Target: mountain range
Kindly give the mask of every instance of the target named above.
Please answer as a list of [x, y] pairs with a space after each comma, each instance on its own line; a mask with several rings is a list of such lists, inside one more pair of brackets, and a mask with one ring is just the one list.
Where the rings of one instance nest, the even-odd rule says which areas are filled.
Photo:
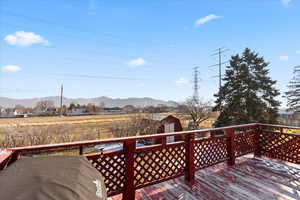
[[[141, 98], [111, 98], [103, 96], [102, 97], [88, 98], [71, 98], [63, 97], [63, 104], [68, 106], [71, 103], [79, 104], [81, 105], [91, 103], [97, 105], [101, 105], [99, 104], [104, 103], [105, 107], [122, 107], [126, 105], [132, 105], [136, 107], [138, 107], [151, 106], [149, 105], [155, 106], [161, 104], [169, 106], [175, 106], [178, 104], [174, 101], [167, 101], [155, 99], [147, 97]], [[14, 98], [0, 97], [0, 107], [8, 108], [12, 108], [19, 104], [20, 105], [22, 105], [26, 107], [35, 107], [37, 103], [38, 102], [42, 100], [50, 100], [54, 102], [55, 106], [59, 106], [60, 104], [60, 97], [58, 96], [50, 96], [48, 97], [36, 98], [16, 99]]]

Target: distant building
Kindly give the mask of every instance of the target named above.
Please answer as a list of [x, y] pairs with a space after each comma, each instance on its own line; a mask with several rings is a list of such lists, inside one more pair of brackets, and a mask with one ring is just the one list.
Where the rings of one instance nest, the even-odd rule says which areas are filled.
[[297, 111], [295, 112], [283, 110], [280, 110], [279, 112], [279, 116], [278, 121], [282, 124], [290, 126], [300, 126], [300, 112]]
[[0, 112], [1, 114], [5, 113], [6, 115], [6, 111], [5, 108], [0, 108]]
[[123, 111], [126, 113], [132, 113], [137, 112], [138, 108], [137, 110], [133, 105], [127, 105], [123, 107], [122, 110]]
[[122, 109], [123, 108], [117, 107], [112, 107], [108, 108], [103, 108], [103, 111], [107, 113], [114, 113], [119, 114], [124, 113]]
[[85, 109], [81, 108], [75, 108], [71, 110], [71, 114], [75, 114], [73, 115], [79, 114], [83, 114], [85, 111]]
[[22, 112], [16, 109], [15, 108], [14, 113], [15, 116], [23, 114]]
[[[160, 125], [157, 130], [157, 133], [169, 133], [178, 132], [183, 130], [180, 120], [181, 119], [179, 119], [172, 115], [156, 114], [152, 114], [154, 115], [147, 116], [146, 115], [145, 120], [151, 120], [156, 121], [160, 123]], [[167, 142], [172, 142], [177, 141], [182, 139], [180, 135], [179, 137], [169, 136], [171, 137], [167, 137]], [[156, 142], [160, 142], [159, 140]]]

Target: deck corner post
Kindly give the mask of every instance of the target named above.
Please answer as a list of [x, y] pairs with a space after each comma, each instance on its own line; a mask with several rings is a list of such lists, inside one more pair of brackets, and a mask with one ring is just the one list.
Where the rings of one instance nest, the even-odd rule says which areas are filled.
[[21, 152], [19, 151], [14, 151], [12, 155], [12, 157], [10, 161], [10, 162], [14, 162], [21, 158]]
[[136, 143], [134, 139], [132, 140], [128, 140], [124, 141], [124, 146], [125, 164], [125, 179], [123, 195], [123, 200], [133, 200], [135, 199], [135, 195], [134, 176], [134, 155], [136, 147]]
[[261, 151], [260, 140], [261, 128], [259, 125], [256, 127], [255, 134], [255, 141], [254, 139], [255, 143], [255, 147], [254, 156], [257, 157], [261, 157]]
[[194, 151], [195, 135], [193, 133], [185, 135], [185, 149], [186, 163], [185, 176], [185, 180], [189, 182], [189, 183], [193, 183], [195, 180], [195, 170], [194, 155]]
[[235, 136], [234, 130], [235, 129], [231, 128], [227, 130], [226, 129], [226, 134], [228, 137], [227, 151], [228, 153], [229, 158], [228, 161], [228, 165], [232, 166], [235, 165], [235, 160], [236, 146], [234, 138]]

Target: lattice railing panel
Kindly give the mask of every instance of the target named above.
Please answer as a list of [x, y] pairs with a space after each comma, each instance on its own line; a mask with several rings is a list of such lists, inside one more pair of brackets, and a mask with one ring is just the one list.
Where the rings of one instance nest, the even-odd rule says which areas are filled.
[[135, 161], [134, 166], [135, 186], [137, 187], [157, 181], [162, 181], [170, 178], [176, 176], [184, 174], [185, 162], [185, 149], [183, 144], [179, 144], [177, 145], [169, 145], [153, 150], [141, 152], [136, 152], [134, 157]]
[[86, 156], [87, 158], [96, 169], [101, 173], [105, 180], [105, 184], [107, 189], [108, 189], [108, 193], [115, 192], [119, 192], [123, 189], [124, 183], [124, 171], [125, 167], [124, 160], [124, 154], [120, 152], [114, 153], [116, 152], [112, 153], [91, 155]]
[[300, 164], [300, 135], [296, 135], [280, 133], [276, 132], [270, 132], [262, 131], [262, 132], [259, 136], [259, 148], [261, 155], [267, 156], [267, 157], [279, 159], [290, 162], [298, 164]]
[[236, 156], [241, 156], [246, 154], [251, 153], [255, 151], [255, 131], [249, 131], [241, 133], [240, 133], [236, 135], [235, 136], [234, 140], [236, 145]]
[[194, 152], [195, 150], [195, 167], [198, 169], [204, 168], [226, 160], [228, 159], [227, 144], [228, 140], [226, 136], [220, 136], [218, 137], [208, 138], [196, 140], [195, 143], [195, 147]]

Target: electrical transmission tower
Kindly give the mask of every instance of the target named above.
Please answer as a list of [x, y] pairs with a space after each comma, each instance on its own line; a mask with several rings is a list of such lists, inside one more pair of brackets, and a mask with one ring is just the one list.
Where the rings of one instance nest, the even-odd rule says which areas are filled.
[[193, 98], [197, 101], [199, 100], [198, 85], [199, 78], [198, 75], [199, 71], [198, 70], [199, 67], [194, 67], [194, 91]]
[[213, 51], [215, 52], [210, 56], [218, 56], [218, 63], [213, 65], [208, 66], [211, 67], [213, 67], [218, 66], [218, 70], [219, 84], [219, 89], [221, 88], [222, 84], [222, 65], [228, 63], [228, 61], [222, 62], [222, 56], [224, 52], [229, 51], [229, 49], [224, 49], [226, 48], [223, 47], [219, 48]]

